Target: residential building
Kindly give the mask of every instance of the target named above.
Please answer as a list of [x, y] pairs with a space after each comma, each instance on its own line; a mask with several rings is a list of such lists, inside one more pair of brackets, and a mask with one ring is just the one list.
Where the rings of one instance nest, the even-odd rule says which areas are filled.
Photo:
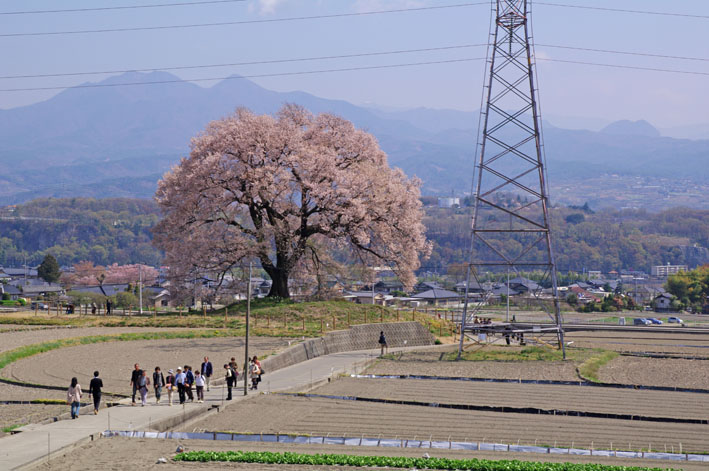
[[423, 302], [424, 304], [436, 306], [459, 305], [461, 297], [458, 293], [450, 291], [444, 289], [436, 288], [416, 294], [412, 297]]
[[657, 277], [665, 277], [679, 273], [681, 271], [688, 271], [688, 265], [672, 265], [668, 264], [666, 265], [653, 266], [651, 269], [651, 275]]
[[654, 304], [655, 311], [660, 312], [666, 312], [671, 310], [671, 305], [673, 298], [669, 293], [662, 293], [654, 298], [653, 304]]

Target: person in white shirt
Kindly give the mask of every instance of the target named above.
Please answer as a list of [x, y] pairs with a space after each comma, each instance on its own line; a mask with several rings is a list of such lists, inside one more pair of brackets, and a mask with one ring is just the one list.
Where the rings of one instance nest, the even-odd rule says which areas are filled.
[[204, 402], [204, 396], [205, 378], [199, 371], [195, 371], [195, 384], [197, 396], [197, 402], [202, 403]]
[[179, 398], [180, 404], [185, 404], [185, 386], [186, 374], [181, 370], [183, 369], [179, 367], [176, 369], [177, 373], [175, 377], [175, 383], [177, 387], [178, 391]]

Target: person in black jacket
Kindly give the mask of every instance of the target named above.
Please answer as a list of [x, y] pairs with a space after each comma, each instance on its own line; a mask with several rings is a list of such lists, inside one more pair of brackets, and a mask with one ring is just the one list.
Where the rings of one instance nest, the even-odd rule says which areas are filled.
[[138, 383], [141, 377], [143, 372], [140, 368], [138, 363], [136, 363], [132, 372], [130, 385], [132, 386], [132, 406], [135, 406], [136, 402], [136, 394], [139, 389]]
[[203, 363], [202, 362], [200, 372], [205, 381], [206, 389], [208, 392], [210, 389], [210, 380], [213, 373], [213, 365], [205, 355]]
[[153, 385], [156, 398], [156, 404], [160, 403], [162, 389], [165, 385], [165, 379], [163, 375], [159, 366], [154, 369], [155, 370], [153, 374]]
[[94, 378], [90, 381], [89, 392], [89, 398], [93, 395], [94, 409], [94, 415], [98, 414], [102, 393], [102, 389], [103, 385], [102, 381], [99, 377], [99, 371], [94, 371]]

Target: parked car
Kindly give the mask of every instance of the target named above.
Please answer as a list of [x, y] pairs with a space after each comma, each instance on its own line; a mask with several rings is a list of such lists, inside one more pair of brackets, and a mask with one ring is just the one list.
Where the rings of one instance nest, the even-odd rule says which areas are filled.
[[674, 316], [669, 316], [667, 322], [670, 323], [684, 324], [682, 319]]
[[47, 310], [48, 309], [48, 305], [44, 303], [40, 302], [32, 302], [31, 305], [31, 309]]
[[650, 325], [652, 324], [651, 321], [645, 318], [635, 318], [633, 322], [633, 325]]
[[651, 322], [649, 323], [660, 325], [664, 323], [660, 320], [656, 318], [649, 318], [647, 319]]

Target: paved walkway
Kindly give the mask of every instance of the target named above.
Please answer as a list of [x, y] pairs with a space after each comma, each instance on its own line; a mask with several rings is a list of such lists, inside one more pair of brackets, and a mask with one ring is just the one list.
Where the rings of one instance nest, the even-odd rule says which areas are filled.
[[[179, 405], [170, 407], [165, 404], [155, 405], [153, 394], [148, 399], [153, 403], [145, 407], [138, 406], [130, 407], [130, 399], [121, 401], [121, 405], [101, 410], [98, 415], [82, 414], [77, 420], [62, 420], [50, 424], [25, 426], [20, 433], [0, 439], [0, 469], [17, 469], [46, 458], [61, 449], [77, 445], [106, 430], [147, 430], [153, 423], [200, 410], [207, 411], [211, 405], [222, 404], [225, 393], [225, 387], [221, 385], [211, 388], [210, 392], [205, 392], [205, 404], [189, 403], [183, 407]], [[333, 375], [360, 371], [365, 363], [377, 357], [379, 350], [369, 350], [334, 354], [320, 357], [279, 370], [264, 375], [259, 392], [282, 391], [294, 388], [301, 388], [324, 381]], [[243, 382], [239, 382], [239, 387], [233, 390], [234, 398], [237, 402], [243, 399]], [[88, 400], [88, 394], [83, 397]]]

